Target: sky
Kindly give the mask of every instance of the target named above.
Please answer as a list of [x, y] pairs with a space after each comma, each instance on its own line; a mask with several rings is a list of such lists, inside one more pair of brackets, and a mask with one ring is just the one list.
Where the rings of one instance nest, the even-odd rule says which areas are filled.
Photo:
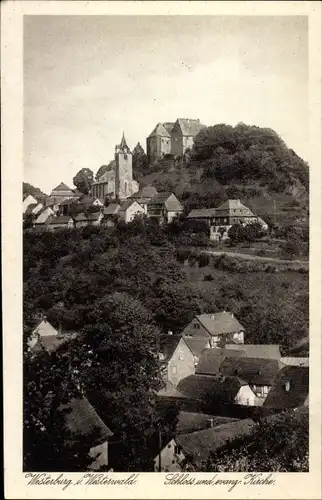
[[207, 126], [223, 123], [234, 125], [240, 122], [274, 129], [295, 152], [304, 159], [308, 159], [308, 35], [307, 18], [296, 16], [243, 16], [24, 16], [24, 180], [48, 193], [62, 181], [72, 188], [72, 179], [81, 168], [88, 167], [96, 173], [99, 167], [113, 159], [115, 145], [120, 142], [123, 129], [130, 149], [139, 142], [146, 150], [146, 138], [158, 122], [174, 121], [178, 118], [198, 118]]

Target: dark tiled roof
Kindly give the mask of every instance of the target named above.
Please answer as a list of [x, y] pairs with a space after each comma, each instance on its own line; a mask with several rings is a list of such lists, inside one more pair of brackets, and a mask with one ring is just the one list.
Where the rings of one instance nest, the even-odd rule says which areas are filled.
[[174, 385], [170, 383], [172, 382], [167, 381], [166, 384], [166, 386], [159, 390], [157, 394], [159, 395], [157, 396], [168, 398], [176, 398], [185, 399], [185, 397], [182, 393], [178, 391], [176, 387], [172, 386]]
[[234, 199], [230, 199], [226, 201], [216, 209], [216, 216], [220, 217], [231, 216], [250, 217], [254, 217], [254, 215], [252, 211], [247, 207], [241, 203], [239, 199], [235, 200]]
[[183, 434], [193, 432], [204, 429], [209, 427], [209, 421], [211, 420], [213, 426], [217, 426], [225, 423], [229, 423], [237, 420], [236, 418], [232, 418], [198, 413], [184, 411], [180, 411], [178, 415], [178, 419], [176, 427], [176, 434]]
[[78, 201], [76, 197], [72, 197], [68, 198], [64, 200], [59, 203], [59, 206], [69, 205], [77, 203], [77, 201]]
[[207, 331], [212, 335], [224, 334], [229, 333], [239, 332], [244, 330], [244, 328], [234, 316], [233, 314], [229, 312], [224, 311], [219, 313], [206, 314], [198, 315], [197, 318]]
[[120, 209], [120, 205], [116, 203], [111, 203], [113, 204], [108, 205], [108, 207], [105, 207], [103, 210], [104, 215], [113, 215], [118, 213]]
[[[273, 383], [273, 385], [264, 403], [264, 406], [280, 409], [283, 408], [293, 408], [305, 405], [309, 394], [309, 368], [302, 366], [284, 366], [277, 375]], [[286, 383], [289, 382], [289, 391], [286, 390]]]
[[65, 413], [66, 427], [71, 434], [70, 441], [76, 443], [79, 438], [87, 437], [94, 440], [92, 446], [105, 442], [108, 438], [114, 434], [111, 431], [104, 423], [98, 415], [93, 407], [86, 398], [82, 397], [83, 398], [74, 398], [66, 405], [61, 405], [60, 410]]
[[160, 353], [162, 353], [164, 357], [164, 359], [162, 359], [162, 362], [168, 362], [171, 358], [178, 344], [181, 339], [181, 337], [176, 335], [162, 335], [160, 341]]
[[146, 198], [150, 198], [152, 199], [156, 194], [157, 196], [157, 191], [155, 187], [151, 186], [144, 186], [146, 187], [142, 187], [138, 192], [133, 194], [131, 198], [136, 199]]
[[220, 366], [220, 372], [226, 375], [239, 377], [252, 385], [272, 385], [274, 379], [279, 371], [280, 367], [279, 361], [275, 359], [259, 358], [252, 358], [242, 357], [240, 358], [226, 358]]
[[189, 213], [187, 217], [190, 218], [211, 218], [215, 217], [216, 213], [216, 209], [214, 208], [209, 208], [205, 209], [194, 209]]
[[149, 204], [164, 204], [170, 196], [173, 193], [169, 192], [158, 192], [149, 202]]
[[171, 135], [172, 130], [174, 126], [174, 122], [166, 122], [164, 123], [163, 124], [164, 128], [165, 128], [170, 135]]
[[261, 358], [280, 359], [281, 355], [279, 345], [267, 344], [226, 344], [225, 347], [227, 349], [242, 351], [246, 357], [255, 358]]
[[184, 342], [186, 343], [188, 347], [191, 351], [196, 357], [199, 357], [202, 352], [205, 348], [210, 347], [209, 340], [205, 338], [193, 338], [183, 337]]
[[168, 131], [164, 126], [162, 123], [158, 123], [148, 137], [151, 138], [149, 137], [159, 136], [166, 137], [170, 138], [171, 137], [169, 132]]
[[176, 388], [188, 398], [196, 400], [206, 403], [216, 402], [227, 403], [233, 402], [238, 392], [243, 385], [247, 385], [247, 383], [237, 377], [223, 376], [211, 376], [195, 374], [196, 375], [191, 375], [181, 380]]
[[65, 192], [66, 191], [70, 191], [72, 192], [71, 188], [68, 187], [65, 183], [61, 182], [58, 186], [53, 189], [52, 192], [55, 191], [61, 191]]
[[192, 136], [194, 137], [203, 127], [200, 123], [199, 119], [178, 118], [177, 121], [180, 127], [183, 136]]
[[59, 217], [54, 217], [50, 220], [49, 224], [66, 224], [70, 221], [71, 217], [69, 216], [57, 216]]
[[129, 199], [125, 201], [121, 204], [120, 211], [125, 212], [135, 201], [136, 200]]
[[255, 424], [251, 419], [244, 419], [231, 422], [199, 431], [186, 434], [177, 435], [175, 438], [176, 443], [182, 448], [184, 454], [188, 460], [200, 466], [202, 463], [207, 461], [211, 454], [232, 440], [237, 438], [237, 437], [250, 434]]
[[78, 214], [75, 219], [77, 221], [84, 221], [97, 220], [99, 217], [101, 213], [99, 210], [98, 212], [92, 213], [87, 214], [87, 215], [83, 213]]
[[196, 369], [196, 374], [214, 375], [219, 373], [219, 369], [222, 362], [228, 357], [232, 358], [241, 357], [245, 354], [241, 351], [234, 350], [230, 350], [223, 348], [208, 348], [203, 351], [200, 357], [199, 362]]

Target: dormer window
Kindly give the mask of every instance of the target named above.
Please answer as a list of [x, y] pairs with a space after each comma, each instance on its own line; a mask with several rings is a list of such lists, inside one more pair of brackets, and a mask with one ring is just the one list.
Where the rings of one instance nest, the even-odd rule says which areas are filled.
[[194, 323], [194, 328], [196, 329], [200, 329], [200, 324], [198, 323]]

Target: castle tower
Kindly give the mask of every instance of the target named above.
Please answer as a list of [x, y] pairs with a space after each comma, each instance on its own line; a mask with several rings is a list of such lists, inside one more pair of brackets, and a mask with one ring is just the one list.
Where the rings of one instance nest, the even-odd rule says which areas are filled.
[[132, 185], [133, 181], [132, 176], [132, 154], [128, 146], [123, 132], [121, 143], [115, 147], [115, 160], [116, 164], [115, 179], [115, 197], [122, 201], [132, 194]]

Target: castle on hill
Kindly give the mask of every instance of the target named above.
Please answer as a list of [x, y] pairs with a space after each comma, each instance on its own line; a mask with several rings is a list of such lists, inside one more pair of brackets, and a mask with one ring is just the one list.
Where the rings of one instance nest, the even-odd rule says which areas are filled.
[[179, 156], [183, 155], [185, 151], [193, 146], [193, 139], [205, 126], [201, 124], [199, 119], [179, 118], [174, 122], [158, 123], [151, 133], [147, 138], [147, 154], [150, 165], [151, 164], [168, 154]]
[[131, 196], [139, 190], [139, 186], [137, 182], [133, 180], [132, 171], [132, 153], [127, 144], [124, 133], [123, 132], [121, 143], [115, 147], [114, 161], [110, 163], [106, 169], [100, 174], [98, 171], [98, 176], [96, 180], [92, 185], [91, 190], [92, 197], [104, 200], [107, 196], [111, 199], [116, 199], [123, 201]]

